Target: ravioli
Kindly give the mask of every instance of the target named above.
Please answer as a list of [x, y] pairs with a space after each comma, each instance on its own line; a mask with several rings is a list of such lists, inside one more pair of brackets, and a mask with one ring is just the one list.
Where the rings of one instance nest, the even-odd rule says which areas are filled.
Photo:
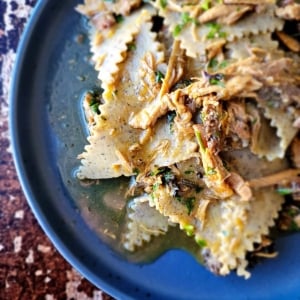
[[126, 250], [132, 252], [144, 247], [158, 235], [166, 235], [170, 226], [176, 226], [197, 243], [204, 262], [210, 271], [223, 276], [233, 271], [246, 278], [250, 278], [248, 253], [254, 253], [257, 245], [263, 246], [263, 241], [275, 224], [285, 202], [285, 196], [278, 192], [282, 187], [289, 192], [289, 196], [297, 195], [300, 172], [297, 163], [289, 158], [290, 149], [299, 136], [300, 100], [300, 61], [296, 39], [285, 32], [287, 20], [298, 20], [296, 10], [300, 8], [300, 4], [286, 4], [282, 7], [270, 1], [150, 1], [146, 4], [136, 0], [112, 3], [100, 0], [87, 0], [77, 9], [90, 20], [92, 61], [98, 74], [103, 92], [96, 102], [87, 96], [83, 104], [90, 130], [87, 146], [79, 156], [81, 163], [78, 173], [79, 179], [104, 179], [124, 176], [133, 178], [135, 184], [128, 187], [128, 194], [122, 243]]

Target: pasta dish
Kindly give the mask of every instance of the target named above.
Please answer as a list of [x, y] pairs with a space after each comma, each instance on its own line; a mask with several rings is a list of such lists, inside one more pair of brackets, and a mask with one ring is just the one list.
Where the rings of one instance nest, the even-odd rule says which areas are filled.
[[[88, 143], [80, 157], [81, 163], [78, 173], [80, 179], [106, 179], [124, 176], [132, 178], [127, 193], [126, 223], [122, 242], [125, 249], [132, 251], [146, 246], [156, 236], [166, 234], [172, 226], [184, 231], [197, 245], [207, 268], [218, 275], [226, 275], [233, 271], [249, 279], [249, 255], [272, 257], [277, 254], [262, 251], [270, 244], [270, 229], [276, 226], [300, 225], [299, 201], [300, 197], [300, 48], [299, 35], [300, 5], [296, 1], [248, 0], [157, 0], [153, 1], [127, 0], [104, 1], [98, 0], [87, 0], [75, 8], [89, 20], [91, 59], [101, 84], [101, 93], [87, 92], [83, 104], [89, 132]], [[294, 219], [277, 219], [287, 204], [294, 208]]]

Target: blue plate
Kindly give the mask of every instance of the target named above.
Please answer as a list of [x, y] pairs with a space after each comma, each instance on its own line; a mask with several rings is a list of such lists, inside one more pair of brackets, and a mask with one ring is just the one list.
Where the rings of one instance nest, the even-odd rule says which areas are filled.
[[[83, 117], [80, 108], [80, 97], [85, 90], [97, 84], [96, 74], [88, 63], [88, 43], [86, 37], [83, 43], [78, 43], [76, 36], [86, 32], [85, 22], [74, 10], [77, 1], [69, 0], [46, 0], [38, 2], [20, 46], [13, 81], [10, 112], [10, 117], [14, 156], [19, 177], [29, 203], [43, 229], [63, 256], [91, 282], [113, 296], [120, 299], [247, 299], [300, 299], [300, 257], [299, 252], [300, 236], [296, 235], [280, 238], [275, 245], [279, 253], [278, 258], [265, 261], [253, 269], [251, 279], [245, 280], [233, 274], [225, 278], [212, 275], [207, 271], [187, 252], [180, 250], [170, 250], [150, 264], [130, 263], [115, 252], [100, 238], [95, 225], [90, 223], [89, 217], [96, 218], [99, 211], [87, 213], [80, 201], [85, 197], [87, 188], [81, 186], [74, 174], [78, 164], [76, 157], [82, 151], [86, 141], [86, 131], [83, 125]], [[111, 184], [109, 180], [103, 184]]]

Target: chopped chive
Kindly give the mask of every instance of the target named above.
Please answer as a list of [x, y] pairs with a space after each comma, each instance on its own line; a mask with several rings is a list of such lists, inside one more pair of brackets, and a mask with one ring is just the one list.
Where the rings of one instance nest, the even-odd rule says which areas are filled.
[[195, 131], [196, 138], [198, 143], [200, 147], [201, 152], [202, 151], [205, 151], [206, 148], [202, 139], [201, 135], [199, 131]]
[[206, 11], [207, 10], [209, 9], [211, 4], [211, 0], [204, 0], [202, 4], [201, 3], [201, 8]]
[[130, 42], [127, 46], [127, 49], [130, 51], [136, 50], [136, 45], [133, 41], [131, 44]]
[[184, 174], [189, 175], [189, 174], [193, 174], [195, 172], [192, 170], [188, 170], [184, 171]]
[[224, 38], [228, 35], [226, 34], [228, 33], [221, 31], [221, 25], [217, 23], [213, 22], [209, 23], [206, 25], [208, 26], [210, 30], [206, 37], [209, 39], [212, 39], [220, 37]]
[[293, 193], [293, 190], [289, 188], [277, 188], [277, 192], [281, 195], [289, 195]]
[[92, 102], [90, 105], [91, 110], [95, 113], [98, 114], [100, 114], [99, 107], [99, 103], [97, 102]]
[[168, 3], [167, 4], [167, 0], [160, 0], [160, 3], [159, 1], [161, 8], [165, 9], [163, 8], [166, 8]]
[[208, 167], [206, 171], [206, 174], [209, 175], [215, 175], [217, 173], [215, 169], [216, 168], [210, 167]]
[[182, 24], [177, 24], [174, 29], [173, 32], [173, 36], [176, 37], [180, 34], [183, 28]]
[[140, 171], [138, 168], [134, 168], [133, 171], [134, 174], [137, 175], [141, 172]]
[[172, 111], [168, 113], [167, 116], [167, 122], [169, 125], [170, 133], [173, 133], [174, 120], [176, 116], [176, 112], [174, 111]]
[[176, 37], [180, 34], [184, 27], [185, 26], [190, 23], [192, 22], [193, 23], [196, 25], [199, 25], [199, 23], [197, 19], [190, 17], [189, 13], [185, 12], [184, 11], [181, 15], [181, 22], [178, 24], [177, 24], [173, 30], [173, 36]]
[[116, 15], [114, 15], [114, 17], [116, 21], [116, 23], [120, 23], [124, 21], [124, 16], [120, 14]]
[[161, 71], [159, 71], [159, 70], [155, 72], [155, 79], [157, 83], [162, 83], [165, 76], [164, 75]]
[[207, 246], [207, 242], [205, 240], [201, 239], [196, 239], [197, 244], [202, 248], [203, 248]]
[[194, 226], [192, 225], [185, 225], [183, 228], [188, 236], [192, 236], [194, 233]]

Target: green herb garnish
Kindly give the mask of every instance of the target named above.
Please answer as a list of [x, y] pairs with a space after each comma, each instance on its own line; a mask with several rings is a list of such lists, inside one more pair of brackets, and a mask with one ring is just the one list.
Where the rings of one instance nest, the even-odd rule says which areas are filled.
[[134, 168], [133, 171], [134, 174], [137, 175], [141, 172], [140, 171], [138, 168]]
[[202, 248], [206, 247], [207, 246], [207, 242], [205, 240], [201, 239], [196, 239], [196, 243]]
[[220, 37], [221, 38], [225, 38], [227, 35], [227, 33], [223, 31], [221, 31], [221, 25], [217, 23], [213, 22], [209, 23], [206, 25], [208, 26], [210, 30], [206, 37], [209, 39], [212, 39]]
[[206, 148], [202, 139], [201, 135], [199, 131], [195, 131], [196, 138], [198, 143], [200, 147], [201, 152], [202, 151], [205, 151]]
[[193, 23], [197, 25], [199, 24], [198, 20], [194, 18], [190, 17], [189, 13], [185, 12], [181, 14], [181, 20], [180, 24], [177, 24], [174, 29], [173, 31], [173, 35], [174, 37], [178, 36], [186, 25], [192, 22]]
[[212, 69], [214, 71], [221, 69], [222, 69], [228, 66], [228, 62], [225, 60], [224, 60], [220, 62], [215, 58], [212, 58], [209, 62], [207, 67], [210, 69]]
[[184, 171], [184, 174], [189, 175], [189, 174], [193, 174], [195, 172], [192, 170], [188, 170]]
[[215, 168], [211, 167], [207, 167], [206, 174], [209, 175], [213, 175], [217, 174], [217, 170], [216, 172]]
[[155, 79], [156, 83], [160, 83], [160, 84], [162, 83], [165, 76], [162, 72], [158, 70], [158, 71], [155, 72]]
[[160, 3], [159, 1], [161, 8], [165, 9], [167, 6], [167, 0], [160, 0]]
[[224, 77], [224, 75], [219, 73], [220, 74], [217, 74], [210, 76], [209, 81], [210, 84], [213, 85], [217, 85], [223, 87], [225, 87], [225, 85], [223, 81]]
[[99, 102], [93, 102], [89, 105], [92, 111], [97, 114], [100, 114], [99, 106]]
[[201, 8], [206, 11], [207, 10], [209, 9], [211, 4], [211, 0], [204, 0], [201, 4]]
[[130, 51], [136, 50], [136, 45], [133, 41], [131, 44], [130, 42], [127, 46], [127, 49]]
[[173, 133], [173, 130], [174, 120], [176, 116], [176, 112], [174, 111], [172, 111], [168, 113], [167, 116], [167, 122], [169, 125], [170, 132]]
[[175, 175], [170, 171], [168, 171], [163, 174], [163, 178], [165, 183], [168, 183], [175, 179]]
[[173, 36], [176, 37], [180, 34], [183, 28], [183, 25], [181, 24], [177, 24], [174, 29], [173, 32]]
[[124, 16], [120, 14], [115, 14], [114, 17], [116, 21], [116, 23], [120, 23], [124, 21]]
[[183, 228], [188, 236], [192, 236], [194, 233], [194, 226], [192, 225], [185, 225]]
[[189, 216], [192, 211], [194, 207], [196, 199], [194, 198], [196, 197], [190, 197], [186, 198], [180, 197], [175, 197], [175, 199], [181, 203], [186, 206], [188, 213]]
[[281, 195], [289, 195], [293, 193], [293, 190], [290, 188], [277, 188], [277, 192]]

